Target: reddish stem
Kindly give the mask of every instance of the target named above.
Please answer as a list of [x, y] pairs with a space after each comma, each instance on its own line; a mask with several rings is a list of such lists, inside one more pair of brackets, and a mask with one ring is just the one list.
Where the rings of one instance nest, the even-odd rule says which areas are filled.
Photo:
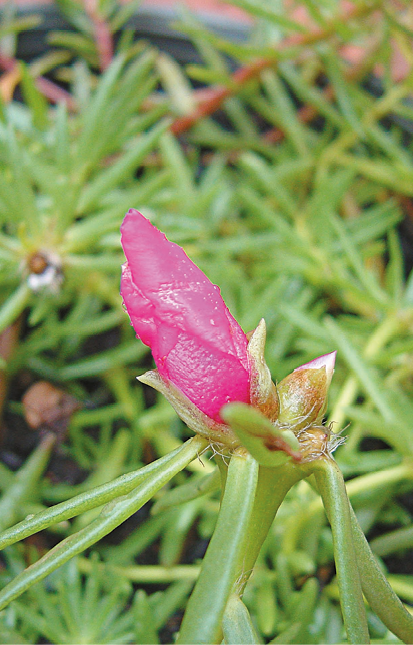
[[112, 34], [108, 25], [100, 14], [96, 0], [84, 0], [85, 10], [93, 24], [95, 41], [98, 52], [100, 71], [104, 71], [110, 64], [113, 58], [114, 51]]
[[77, 105], [71, 94], [51, 81], [44, 77], [40, 76], [35, 79], [36, 88], [53, 104], [64, 103], [71, 112], [75, 112], [77, 109]]
[[[240, 68], [234, 73], [228, 86], [218, 86], [210, 91], [191, 113], [175, 119], [170, 128], [173, 134], [180, 135], [204, 117], [212, 114], [219, 109], [225, 100], [240, 91], [246, 83], [255, 78], [264, 70], [277, 64], [276, 56], [264, 58], [258, 58], [250, 64]], [[340, 16], [329, 23], [324, 28], [318, 27], [305, 34], [294, 34], [284, 39], [274, 50], [274, 54], [280, 53], [290, 48], [306, 46], [329, 37], [335, 30], [337, 23], [345, 24], [352, 20], [372, 11], [375, 7], [367, 6], [352, 6], [349, 10], [342, 12]]]

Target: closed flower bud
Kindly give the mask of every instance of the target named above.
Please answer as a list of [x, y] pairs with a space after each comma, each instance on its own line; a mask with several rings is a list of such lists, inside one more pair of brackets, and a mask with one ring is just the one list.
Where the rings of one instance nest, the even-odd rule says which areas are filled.
[[145, 382], [152, 380], [151, 384], [164, 392], [182, 417], [186, 422], [188, 416], [177, 409], [184, 404], [185, 409], [191, 409], [191, 419], [198, 409], [207, 435], [209, 426], [225, 431], [219, 413], [224, 405], [232, 401], [250, 402], [250, 370], [246, 336], [225, 305], [219, 290], [186, 255], [182, 248], [171, 242], [142, 215], [132, 208], [125, 217], [121, 230], [123, 247], [127, 260], [122, 270], [121, 294], [132, 324], [138, 337], [151, 348], [157, 368], [157, 375], [153, 377], [148, 374]]
[[277, 385], [280, 407], [278, 421], [279, 425], [291, 428], [296, 434], [308, 427], [321, 425], [327, 404], [327, 393], [333, 376], [336, 352], [331, 352], [297, 368]]

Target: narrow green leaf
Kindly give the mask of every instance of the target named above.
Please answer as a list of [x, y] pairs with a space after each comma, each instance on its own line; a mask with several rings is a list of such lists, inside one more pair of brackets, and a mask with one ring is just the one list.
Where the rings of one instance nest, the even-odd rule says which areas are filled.
[[398, 143], [392, 132], [387, 131], [379, 124], [375, 123], [374, 125], [365, 125], [365, 133], [375, 144], [379, 146], [385, 155], [389, 156], [391, 161], [395, 161], [412, 169], [411, 158], [407, 150]]
[[336, 99], [343, 115], [347, 122], [363, 140], [365, 136], [364, 129], [356, 110], [354, 96], [354, 90], [349, 82], [345, 79], [342, 68], [343, 63], [341, 58], [337, 56], [337, 52], [327, 47], [323, 52], [326, 65], [326, 70], [330, 81], [334, 89]]
[[[11, 44], [7, 37], [11, 34], [17, 34], [20, 32], [28, 31], [35, 28], [41, 24], [41, 16], [37, 15], [32, 15], [17, 17], [15, 15], [11, 15], [11, 11], [7, 16], [8, 11], [4, 4], [1, 13], [2, 23], [0, 27], [0, 37], [3, 41], [5, 53], [12, 53], [5, 51], [9, 48], [5, 46]], [[16, 8], [12, 6], [12, 12], [16, 13]]]
[[156, 59], [156, 52], [151, 49], [145, 49], [136, 59], [130, 62], [120, 77], [116, 93], [108, 103], [107, 109], [99, 131], [110, 146], [112, 140], [120, 142], [119, 135], [124, 133], [123, 141], [127, 141], [129, 137], [137, 133], [131, 130], [135, 127], [139, 127], [138, 131], [142, 131], [145, 127], [143, 119], [154, 116], [151, 125], [163, 115], [159, 110], [163, 103], [151, 110], [146, 114], [138, 114], [142, 102], [155, 88], [158, 79], [153, 70], [154, 63]]
[[119, 54], [114, 60], [101, 78], [98, 87], [88, 108], [85, 116], [83, 129], [78, 144], [78, 149], [77, 153], [78, 159], [78, 163], [83, 164], [88, 162], [88, 158], [89, 148], [93, 148], [93, 139], [99, 127], [101, 119], [103, 119], [108, 100], [114, 90], [115, 85], [118, 79], [125, 62], [125, 57]]
[[256, 601], [254, 609], [259, 630], [265, 637], [268, 637], [274, 633], [279, 615], [279, 609], [276, 596], [275, 586], [272, 580], [270, 580], [268, 576], [264, 576], [259, 581], [256, 591]]
[[401, 303], [404, 285], [404, 263], [399, 238], [397, 232], [394, 230], [390, 230], [388, 236], [389, 260], [386, 269], [386, 287], [391, 296], [395, 306], [400, 307]]
[[[174, 58], [163, 52], [158, 54], [156, 62], [156, 67], [160, 76], [160, 81], [167, 94], [175, 114], [184, 115], [194, 110], [196, 106], [190, 81], [183, 72], [182, 68]], [[190, 74], [189, 70], [186, 71]]]
[[[112, 480], [126, 470], [125, 463], [127, 457], [130, 451], [131, 437], [130, 430], [122, 429], [118, 431], [113, 440], [98, 464], [96, 469], [88, 478], [88, 487], [93, 488]], [[99, 507], [85, 512], [81, 517], [78, 517], [72, 525], [71, 533], [81, 528], [93, 520], [99, 514]]]
[[142, 0], [131, 0], [131, 1], [118, 7], [116, 12], [112, 18], [111, 17], [110, 24], [112, 33], [115, 33], [122, 29], [127, 22], [132, 18], [139, 8], [142, 3]]
[[43, 579], [50, 573], [69, 560], [94, 544], [116, 528], [138, 510], [166, 483], [175, 475], [188, 465], [207, 445], [207, 441], [199, 437], [195, 437], [184, 445], [180, 451], [161, 470], [157, 470], [147, 477], [141, 486], [126, 495], [109, 502], [102, 510], [98, 518], [85, 528], [66, 538], [53, 548], [44, 556], [21, 573], [0, 591], [0, 609], [4, 607], [38, 581]]
[[151, 131], [139, 137], [136, 143], [119, 158], [111, 167], [106, 170], [101, 172], [96, 179], [89, 184], [81, 195], [77, 209], [79, 213], [84, 213], [94, 207], [96, 203], [121, 181], [128, 180], [133, 173], [137, 171], [141, 163], [147, 155], [155, 146], [169, 125], [169, 120], [164, 120], [153, 127]]
[[413, 185], [412, 181], [413, 175], [413, 171], [406, 167], [395, 163], [390, 164], [379, 159], [374, 158], [361, 157], [354, 155], [344, 153], [337, 156], [335, 160], [337, 164], [350, 168], [358, 172], [370, 181], [383, 185], [392, 190], [411, 196], [413, 195]]
[[412, 579], [410, 574], [388, 574], [387, 579], [394, 592], [396, 593], [408, 603], [413, 603], [413, 588]]
[[265, 70], [261, 75], [264, 90], [268, 97], [273, 108], [273, 120], [274, 124], [279, 126], [286, 134], [289, 139], [300, 156], [306, 156], [308, 153], [309, 136], [312, 132], [300, 122], [297, 115], [297, 111], [290, 96], [288, 94], [285, 87], [276, 72], [272, 70]]
[[401, 418], [396, 418], [391, 423], [383, 421], [383, 417], [372, 411], [360, 406], [349, 406], [346, 411], [349, 419], [362, 424], [364, 428], [364, 434], [382, 439], [396, 450], [402, 455], [408, 456], [413, 455], [413, 438], [411, 430], [408, 424], [403, 422]]
[[[370, 642], [370, 645], [405, 645], [405, 642], [400, 640], [397, 638], [391, 638], [393, 639], [385, 638], [372, 638]], [[348, 645], [348, 641], [342, 641], [341, 643], [337, 643], [337, 645]]]
[[222, 71], [208, 68], [200, 65], [190, 64], [192, 65], [188, 65], [186, 71], [190, 79], [199, 83], [211, 85], [220, 85], [225, 86], [229, 81], [228, 74], [226, 71]]
[[319, 586], [317, 582], [314, 578], [310, 578], [304, 584], [299, 594], [292, 598], [292, 602], [289, 603], [289, 614], [293, 621], [286, 630], [285, 630], [270, 642], [276, 644], [301, 643], [308, 642], [310, 637], [308, 627], [313, 620], [315, 607], [319, 596]]
[[243, 103], [236, 97], [230, 97], [225, 103], [225, 111], [228, 116], [240, 134], [253, 140], [254, 138], [259, 142], [259, 133], [254, 122]]
[[374, 274], [370, 273], [367, 267], [365, 266], [356, 246], [346, 230], [344, 223], [342, 219], [332, 214], [331, 217], [331, 222], [338, 235], [345, 254], [351, 266], [361, 283], [369, 294], [376, 300], [379, 306], [387, 305], [387, 300], [386, 295], [376, 280]]
[[93, 41], [87, 37], [80, 34], [67, 31], [56, 30], [49, 34], [48, 39], [50, 44], [70, 51], [72, 55], [78, 56], [80, 58], [85, 59], [91, 63], [97, 65], [98, 63], [98, 58]]
[[166, 492], [152, 507], [151, 512], [154, 515], [158, 514], [166, 509], [185, 503], [202, 496], [216, 492], [220, 489], [220, 474], [218, 468], [211, 473], [202, 477], [192, 476], [189, 481]]
[[279, 305], [279, 312], [284, 318], [311, 337], [320, 340], [325, 340], [325, 334], [318, 320], [309, 312], [300, 310], [293, 304], [286, 304], [282, 302]]
[[286, 30], [302, 33], [306, 33], [306, 27], [302, 24], [293, 20], [288, 17], [288, 12], [284, 13], [274, 10], [271, 5], [266, 5], [256, 0], [232, 0], [232, 4], [241, 8], [253, 15], [259, 18], [262, 18], [267, 21]]
[[271, 167], [257, 155], [249, 152], [244, 152], [240, 157], [238, 161], [239, 166], [243, 169], [256, 184], [260, 190], [264, 190], [268, 194], [273, 196], [278, 204], [294, 222], [297, 211], [297, 204], [294, 198], [278, 178], [272, 167]]
[[189, 445], [199, 443], [198, 437], [190, 440], [169, 454], [136, 471], [123, 475], [111, 482], [102, 485], [92, 490], [89, 490], [66, 501], [51, 507], [33, 516], [27, 518], [4, 532], [0, 536], [0, 550], [10, 545], [50, 526], [55, 523], [69, 519], [93, 508], [106, 504], [115, 498], [129, 493], [146, 479], [150, 475], [167, 467], [170, 461], [175, 459], [181, 452], [187, 450]]
[[297, 637], [299, 636], [301, 629], [301, 625], [298, 621], [291, 624], [276, 637], [270, 641], [271, 645], [287, 645], [291, 643], [298, 643]]
[[382, 557], [407, 549], [413, 549], [413, 525], [391, 531], [373, 539], [370, 543], [370, 547], [375, 555]]
[[147, 352], [146, 347], [133, 341], [105, 351], [99, 352], [91, 356], [74, 363], [63, 366], [59, 371], [60, 380], [67, 381], [76, 378], [86, 378], [93, 375], [101, 374], [118, 366], [128, 364], [135, 362]]
[[37, 216], [37, 211], [34, 191], [31, 178], [26, 168], [27, 152], [19, 145], [16, 134], [12, 126], [7, 127], [6, 142], [8, 157], [8, 161], [13, 179], [10, 187], [11, 193], [12, 203], [14, 202], [15, 213], [19, 213], [19, 219], [25, 222], [28, 230], [37, 232], [39, 225], [39, 219]]
[[47, 434], [43, 439], [14, 477], [13, 481], [10, 486], [3, 494], [0, 500], [0, 530], [4, 530], [21, 517], [21, 511], [24, 504], [40, 486], [39, 481], [49, 461], [51, 453], [56, 442], [56, 437], [51, 434]]
[[0, 332], [4, 330], [8, 326], [17, 320], [17, 319], [29, 303], [32, 293], [26, 282], [23, 282], [9, 298], [5, 301], [0, 309]]
[[371, 398], [385, 420], [390, 423], [396, 418], [395, 412], [390, 405], [387, 394], [371, 368], [361, 356], [351, 341], [347, 333], [330, 317], [325, 317], [324, 324], [333, 341], [337, 344], [341, 354], [351, 369], [358, 381], [361, 387]]
[[172, 615], [183, 606], [192, 587], [193, 583], [191, 580], [179, 580], [171, 584], [162, 594], [156, 602], [151, 603], [153, 606], [153, 614], [156, 628], [161, 629]]
[[139, 554], [152, 544], [159, 537], [163, 530], [165, 525], [169, 518], [169, 514], [166, 512], [161, 515], [150, 518], [142, 524], [130, 535], [126, 539], [122, 541], [122, 549], [118, 549], [118, 545], [108, 546], [102, 546], [99, 550], [106, 562], [110, 563], [111, 566], [129, 566]]
[[31, 112], [34, 126], [40, 129], [45, 129], [48, 124], [48, 106], [47, 101], [41, 92], [36, 87], [35, 81], [26, 65], [21, 61], [19, 65], [21, 76], [21, 81], [23, 97]]
[[109, 202], [109, 195], [104, 196], [103, 201], [108, 204], [104, 211], [95, 215], [91, 215], [75, 223], [66, 231], [65, 240], [62, 246], [62, 251], [66, 253], [78, 253], [82, 250], [88, 250], [101, 240], [103, 235], [114, 231], [118, 237], [121, 219], [126, 211], [132, 206], [140, 208], [161, 190], [169, 185], [170, 179], [169, 171], [160, 170], [154, 175], [145, 180], [143, 178], [128, 190], [123, 191], [121, 195], [114, 191]]
[[345, 123], [343, 118], [335, 108], [330, 104], [319, 90], [310, 84], [296, 71], [293, 63], [285, 61], [279, 65], [278, 69], [280, 74], [289, 84], [302, 102], [312, 105], [316, 108], [320, 114], [337, 127], [343, 128]]
[[203, 500], [196, 499], [189, 502], [182, 507], [173, 511], [165, 525], [162, 534], [159, 552], [159, 559], [160, 565], [168, 568], [179, 563], [189, 531], [194, 524], [201, 511]]
[[195, 195], [195, 188], [191, 169], [188, 160], [185, 156], [183, 151], [178, 143], [171, 133], [166, 132], [160, 140], [160, 148], [165, 164], [170, 170], [172, 179], [177, 190], [177, 196], [185, 213], [188, 208], [188, 204], [190, 205], [194, 199]]
[[325, 253], [330, 253], [333, 240], [331, 219], [340, 208], [345, 195], [350, 189], [354, 181], [354, 174], [350, 169], [340, 170], [329, 173], [321, 178], [319, 178], [315, 187], [308, 199], [306, 211], [308, 219], [310, 220], [317, 239], [323, 245]]
[[144, 643], [150, 645], [159, 643], [159, 640], [155, 626], [155, 619], [147, 596], [144, 590], [140, 589], [135, 594], [133, 606], [134, 624], [136, 643]]
[[369, 208], [363, 211], [363, 216], [352, 219], [346, 221], [346, 226], [354, 242], [361, 246], [368, 242], [383, 236], [383, 234], [392, 229], [403, 217], [400, 207], [392, 198], [383, 203], [375, 204]]
[[56, 117], [55, 128], [55, 160], [59, 172], [63, 174], [68, 174], [70, 170], [70, 152], [69, 129], [67, 107], [63, 102], [57, 106], [55, 113]]

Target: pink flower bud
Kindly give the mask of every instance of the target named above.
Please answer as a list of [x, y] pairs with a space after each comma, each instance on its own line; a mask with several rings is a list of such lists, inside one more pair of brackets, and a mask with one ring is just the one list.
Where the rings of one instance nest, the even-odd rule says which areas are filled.
[[121, 228], [122, 244], [127, 260], [122, 269], [121, 294], [132, 324], [138, 337], [151, 348], [160, 376], [180, 390], [195, 406], [214, 421], [221, 422], [219, 411], [226, 404], [233, 401], [250, 402], [250, 375], [246, 336], [225, 305], [219, 290], [186, 255], [182, 248], [171, 242], [142, 215], [136, 209], [130, 209], [126, 215]]

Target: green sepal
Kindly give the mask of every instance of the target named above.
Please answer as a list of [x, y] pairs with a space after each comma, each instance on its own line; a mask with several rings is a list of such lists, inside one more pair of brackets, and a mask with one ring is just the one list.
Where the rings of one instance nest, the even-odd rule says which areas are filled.
[[274, 467], [282, 465], [292, 457], [296, 462], [301, 460], [298, 441], [293, 433], [289, 430], [282, 430], [278, 428], [258, 410], [246, 404], [235, 402], [224, 407], [220, 413], [225, 422], [232, 428], [242, 444], [261, 465], [269, 467]]

